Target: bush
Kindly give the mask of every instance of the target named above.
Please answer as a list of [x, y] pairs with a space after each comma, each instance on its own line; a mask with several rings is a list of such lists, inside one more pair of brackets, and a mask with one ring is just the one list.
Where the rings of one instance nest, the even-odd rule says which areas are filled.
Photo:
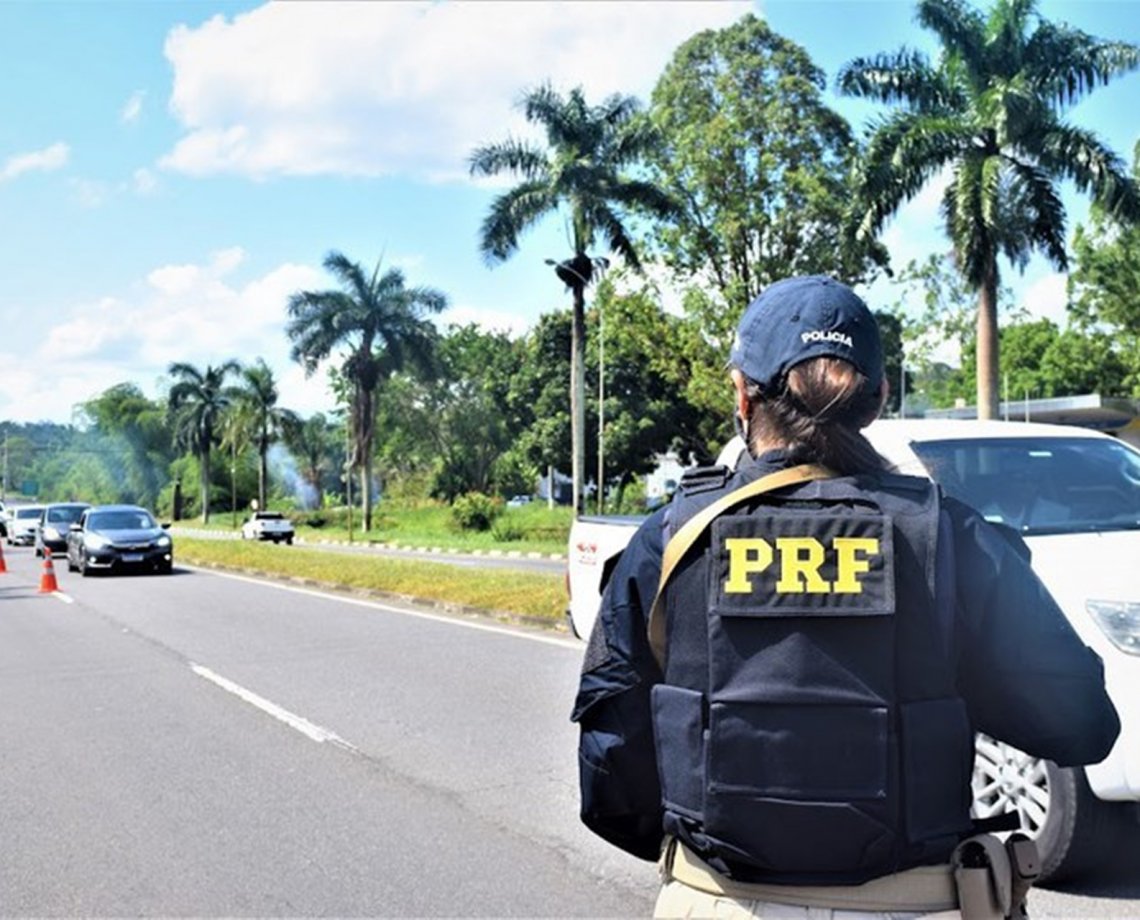
[[491, 535], [496, 542], [514, 542], [522, 540], [525, 535], [524, 530], [521, 525], [516, 522], [508, 520], [499, 520], [491, 527]]
[[488, 531], [501, 510], [501, 504], [492, 497], [476, 492], [470, 492], [455, 499], [452, 505], [451, 512], [452, 521], [461, 530]]

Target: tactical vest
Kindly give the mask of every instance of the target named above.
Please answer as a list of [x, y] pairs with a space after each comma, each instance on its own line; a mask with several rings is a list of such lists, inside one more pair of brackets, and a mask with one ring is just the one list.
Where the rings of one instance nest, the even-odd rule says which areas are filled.
[[[814, 481], [762, 495], [717, 516], [680, 561], [663, 592], [665, 654], [662, 680], [651, 696], [666, 832], [681, 838], [720, 871], [740, 880], [792, 884], [852, 884], [922, 864], [945, 861], [962, 835], [969, 832], [973, 733], [954, 680], [952, 540], [936, 488], [923, 478], [879, 475]], [[688, 477], [675, 498], [670, 533], [714, 500], [756, 477], [746, 472]]]

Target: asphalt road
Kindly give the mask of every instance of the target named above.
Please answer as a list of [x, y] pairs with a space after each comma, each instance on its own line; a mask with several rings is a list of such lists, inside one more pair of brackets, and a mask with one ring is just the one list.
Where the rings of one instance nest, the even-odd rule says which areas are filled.
[[[566, 557], [540, 554], [505, 551], [485, 552], [457, 552], [442, 548], [408, 548], [364, 542], [335, 542], [300, 539], [296, 545], [306, 548], [338, 553], [441, 562], [468, 568], [496, 568], [562, 575], [566, 570]], [[201, 539], [235, 540], [241, 537], [231, 532], [192, 528], [181, 525], [171, 531], [176, 537], [179, 533]], [[280, 544], [284, 552], [286, 547]]]
[[[3, 916], [647, 916], [655, 893], [655, 869], [593, 839], [577, 822], [575, 732], [568, 719], [582, 645], [562, 637], [182, 568], [172, 575], [82, 578], [57, 565], [58, 594], [38, 593], [42, 567], [28, 549], [5, 550], [9, 572], [0, 576], [0, 903]], [[1033, 916], [1140, 916], [1140, 872], [1074, 893], [1034, 892]]]

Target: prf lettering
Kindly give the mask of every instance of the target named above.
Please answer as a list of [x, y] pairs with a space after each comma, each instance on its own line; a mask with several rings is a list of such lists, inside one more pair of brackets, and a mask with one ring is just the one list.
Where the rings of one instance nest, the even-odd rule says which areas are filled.
[[820, 569], [827, 559], [828, 547], [814, 537], [777, 537], [774, 545], [764, 538], [727, 538], [724, 543], [729, 555], [729, 573], [724, 586], [725, 593], [751, 593], [752, 587], [751, 576], [764, 572], [778, 558], [778, 579], [775, 586], [776, 593], [843, 594], [858, 594], [863, 591], [859, 577], [870, 570], [870, 558], [880, 554], [880, 542], [877, 538], [861, 537], [837, 537], [832, 540], [830, 550], [835, 561], [836, 579], [830, 582], [820, 576]]

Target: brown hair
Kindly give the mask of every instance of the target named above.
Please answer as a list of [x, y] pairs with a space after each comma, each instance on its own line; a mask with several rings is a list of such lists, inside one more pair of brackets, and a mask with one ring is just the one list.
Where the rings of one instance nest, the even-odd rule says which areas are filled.
[[881, 405], [881, 393], [850, 363], [842, 359], [824, 356], [804, 361], [790, 369], [778, 392], [766, 392], [753, 380], [745, 378], [745, 392], [751, 407], [749, 423], [750, 446], [782, 446], [792, 450], [802, 459], [824, 465], [843, 475], [890, 469], [892, 465], [877, 453], [860, 431], [878, 415]]

